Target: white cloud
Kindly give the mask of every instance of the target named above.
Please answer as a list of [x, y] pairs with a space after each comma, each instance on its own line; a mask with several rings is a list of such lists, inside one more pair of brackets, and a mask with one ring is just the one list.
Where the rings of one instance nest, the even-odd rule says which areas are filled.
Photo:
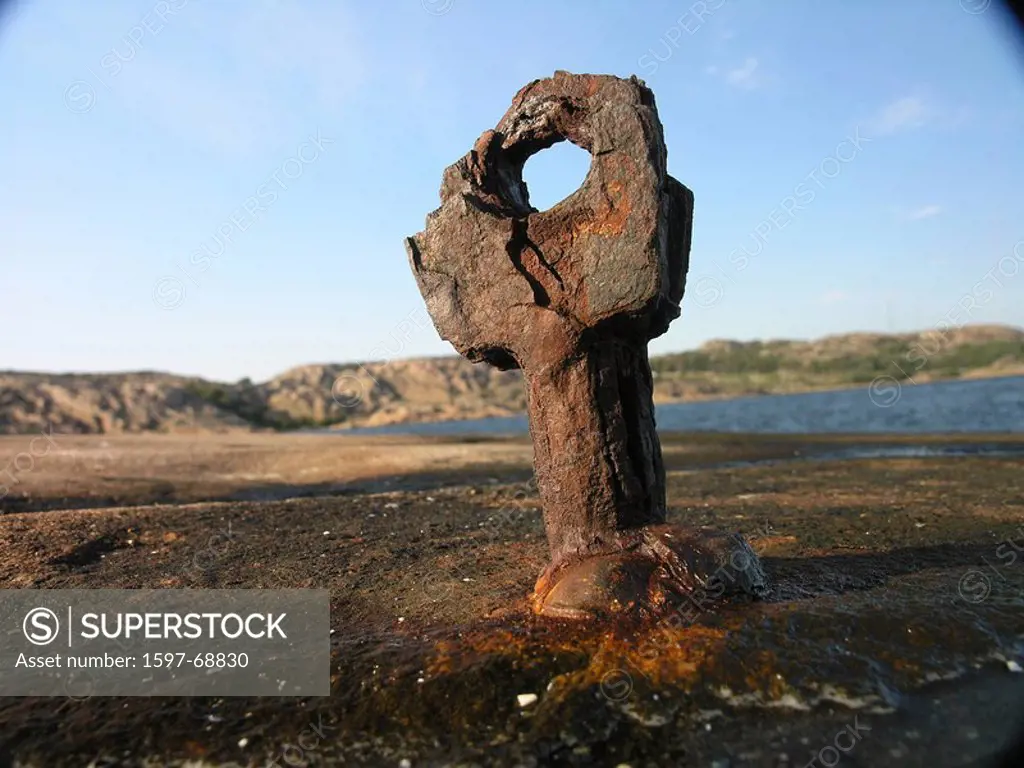
[[882, 108], [879, 112], [866, 121], [866, 128], [870, 135], [887, 135], [922, 126], [929, 122], [934, 115], [932, 108], [920, 97], [908, 96], [896, 100]]
[[914, 209], [907, 214], [907, 218], [911, 220], [919, 220], [933, 217], [941, 213], [942, 209], [940, 205], [931, 204]]
[[749, 56], [741, 66], [726, 73], [726, 81], [732, 85], [743, 88], [750, 89], [756, 88], [760, 83], [758, 72], [759, 63], [757, 59]]

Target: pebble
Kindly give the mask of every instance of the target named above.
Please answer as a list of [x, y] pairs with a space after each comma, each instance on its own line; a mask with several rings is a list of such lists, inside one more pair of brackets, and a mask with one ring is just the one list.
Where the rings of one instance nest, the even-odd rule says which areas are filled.
[[238, 747], [242, 748], [246, 747], [248, 743], [248, 739], [244, 737], [238, 741]]
[[523, 708], [527, 707], [533, 704], [538, 700], [538, 695], [531, 693], [517, 695], [517, 702], [520, 707]]

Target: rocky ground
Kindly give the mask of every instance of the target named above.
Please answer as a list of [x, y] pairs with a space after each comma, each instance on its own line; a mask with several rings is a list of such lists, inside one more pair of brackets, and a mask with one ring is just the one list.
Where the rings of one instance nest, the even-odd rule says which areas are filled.
[[[1024, 439], [957, 436], [960, 456], [934, 455], [952, 444], [944, 438], [665, 437], [672, 521], [742, 531], [761, 554], [774, 586], [766, 601], [736, 605], [706, 604], [644, 623], [582, 626], [536, 619], [525, 601], [546, 554], [538, 500], [529, 480], [529, 445], [524, 439], [448, 439], [243, 435], [215, 437], [67, 437], [34, 462], [0, 504], [0, 588], [328, 587], [332, 595], [332, 696], [311, 699], [41, 698], [0, 699], [0, 766], [529, 765], [729, 766], [884, 765], [929, 766], [989, 765], [1024, 722]], [[26, 450], [21, 436], [0, 439], [0, 464]]]

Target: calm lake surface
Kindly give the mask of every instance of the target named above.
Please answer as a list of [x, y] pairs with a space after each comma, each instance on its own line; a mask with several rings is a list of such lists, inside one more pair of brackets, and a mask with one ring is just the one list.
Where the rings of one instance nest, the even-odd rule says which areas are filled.
[[[959, 432], [1024, 433], [1024, 376], [994, 379], [914, 385], [908, 381], [899, 384], [890, 378], [878, 379], [869, 386], [842, 391], [749, 397], [727, 400], [661, 404], [656, 409], [657, 424], [660, 431], [739, 432], [750, 433], [900, 433]], [[361, 434], [421, 434], [432, 435], [521, 434], [529, 431], [526, 416], [400, 425], [349, 430]]]

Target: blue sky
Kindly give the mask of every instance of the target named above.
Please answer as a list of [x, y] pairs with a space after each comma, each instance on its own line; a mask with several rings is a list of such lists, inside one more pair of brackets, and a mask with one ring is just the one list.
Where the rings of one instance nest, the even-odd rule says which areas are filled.
[[[451, 354], [425, 317], [401, 243], [436, 205], [442, 171], [496, 123], [521, 85], [559, 69], [643, 77], [656, 95], [669, 153], [669, 172], [696, 192], [695, 228], [689, 287], [681, 318], [651, 347], [654, 352], [691, 348], [710, 338], [807, 338], [854, 330], [904, 331], [967, 321], [1024, 324], [1024, 57], [998, 9], [981, 0], [863, 0], [859, 2], [720, 0], [669, 2], [401, 0], [385, 3], [253, 0], [245, 3], [151, 0], [96, 3], [26, 0], [0, 21], [0, 89], [3, 93], [5, 140], [0, 146], [0, 259], [6, 332], [0, 346], [0, 368], [43, 370], [165, 370], [227, 379], [264, 378], [302, 363], [362, 360], [384, 344], [398, 357]], [[544, 208], [573, 191], [589, 162], [584, 151], [563, 143], [531, 159], [525, 173], [535, 205]]]

